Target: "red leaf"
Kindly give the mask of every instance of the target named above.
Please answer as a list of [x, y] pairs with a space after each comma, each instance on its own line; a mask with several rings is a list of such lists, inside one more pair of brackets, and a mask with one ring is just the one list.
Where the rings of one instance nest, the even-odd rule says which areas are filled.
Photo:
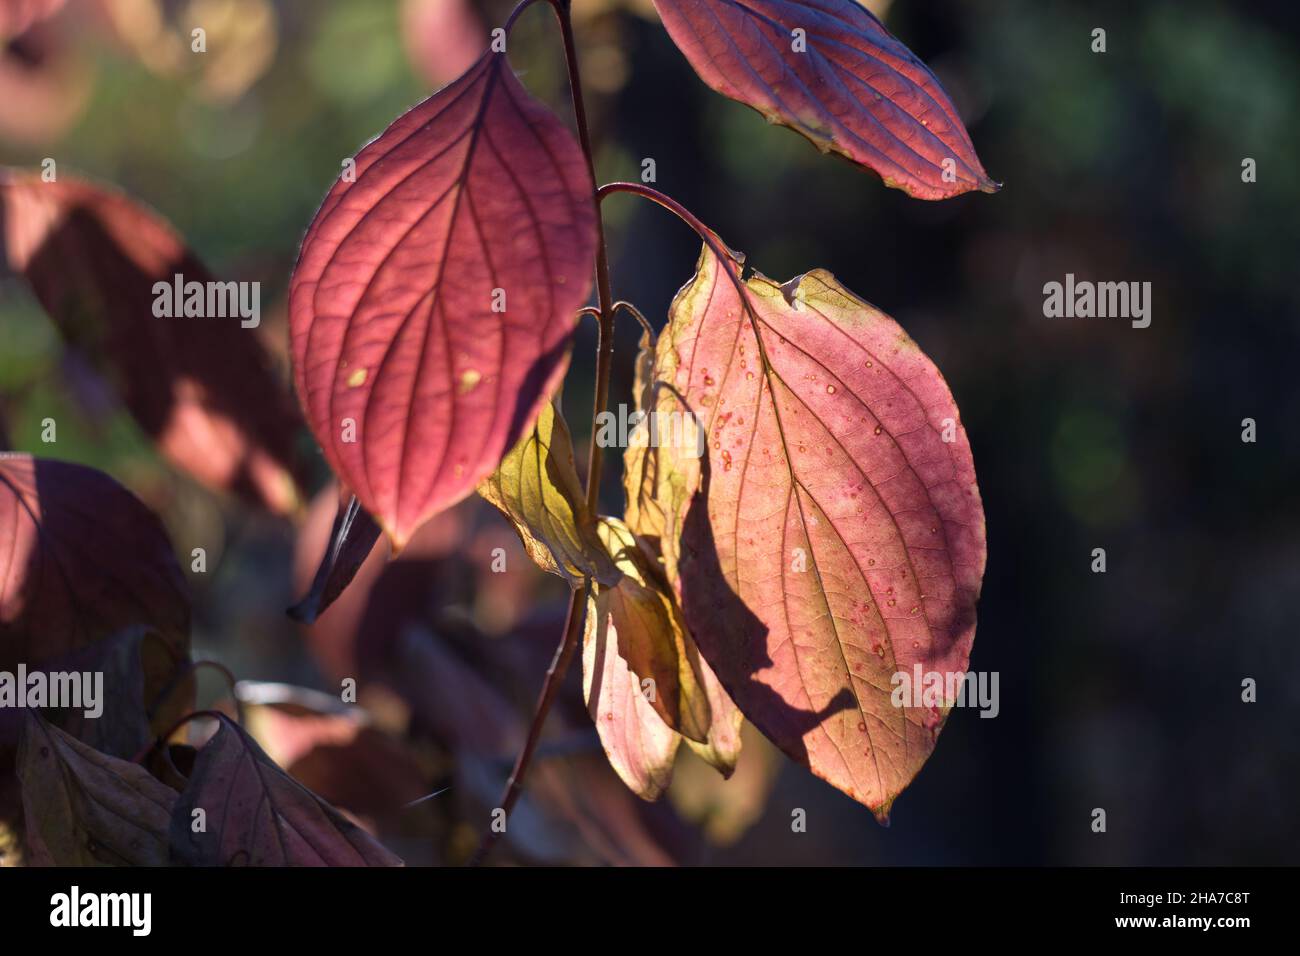
[[400, 549], [423, 521], [472, 492], [530, 426], [563, 374], [576, 311], [587, 299], [596, 238], [592, 185], [580, 148], [565, 126], [523, 90], [504, 56], [488, 53], [458, 80], [404, 115], [356, 157], [354, 183], [341, 176], [309, 228], [291, 284], [290, 311], [296, 382], [308, 419], [331, 465]]
[[758, 274], [742, 282], [739, 260], [723, 263], [706, 248], [695, 279], [679, 293], [656, 355], [660, 415], [684, 403], [706, 430], [707, 456], [691, 457], [697, 446], [663, 443], [633, 494], [657, 497], [658, 507], [637, 512], [664, 516], [661, 545], [668, 573], [699, 648], [745, 716], [794, 759], [885, 818], [890, 804], [926, 762], [947, 714], [947, 707], [894, 707], [892, 677], [900, 672], [962, 673], [968, 664], [985, 556], [984, 519], [971, 454], [954, 401], [940, 373], [893, 320], [848, 292], [828, 273], [818, 269], [781, 285]]
[[[279, 768], [244, 730], [223, 718], [214, 737], [201, 748], [187, 787], [176, 802], [171, 823], [171, 840], [174, 857], [187, 865], [318, 866], [401, 866], [401, 861], [358, 826]], [[193, 826], [195, 809], [204, 810], [206, 827], [197, 833]]]
[[[188, 653], [190, 612], [187, 588], [162, 524], [138, 499], [104, 474], [84, 466], [14, 454], [0, 454], [0, 671], [20, 662], [31, 664], [68, 655], [104, 638], [140, 625], [157, 631], [181, 658]], [[146, 688], [147, 699], [161, 688]]]
[[209, 283], [212, 277], [166, 221], [124, 195], [73, 178], [44, 183], [37, 175], [0, 172], [0, 196], [3, 200], [4, 232], [11, 267], [23, 274], [69, 344], [100, 365], [118, 385], [127, 408], [168, 459], [211, 487], [230, 490], [280, 513], [290, 510], [296, 502], [292, 449], [300, 421], [253, 328], [242, 328], [240, 318], [155, 316], [155, 283], [172, 284], [177, 273], [187, 282]]
[[424, 771], [407, 743], [378, 727], [365, 709], [317, 691], [281, 684], [240, 681], [237, 694], [244, 705], [245, 726], [270, 757], [300, 783], [363, 824], [369, 832], [376, 833], [375, 825], [399, 825], [403, 806], [429, 792]]
[[[944, 199], [975, 189], [994, 193], [999, 188], [984, 171], [959, 115], [934, 75], [868, 11], [853, 0], [653, 0], [666, 28], [701, 78], [714, 90], [758, 110], [770, 121], [794, 128], [824, 152], [832, 150], [879, 173], [888, 186], [900, 188], [918, 199]], [[799, 53], [795, 30], [801, 30], [805, 48]], [[946, 179], [944, 161], [951, 160]]]

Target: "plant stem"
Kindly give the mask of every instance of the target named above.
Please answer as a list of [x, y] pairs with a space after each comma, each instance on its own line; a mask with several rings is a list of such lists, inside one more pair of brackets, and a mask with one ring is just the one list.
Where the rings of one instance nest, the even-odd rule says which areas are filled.
[[596, 441], [597, 417], [607, 406], [614, 345], [613, 327], [614, 309], [607, 250], [595, 176], [594, 157], [582, 88], [570, 13], [570, 0], [551, 0], [561, 30], [576, 126], [582, 150], [587, 161], [596, 207], [597, 248], [596, 253], [596, 279], [599, 308], [599, 331], [594, 406], [586, 490], [587, 508], [594, 513], [598, 506], [603, 451]]
[[[599, 417], [607, 407], [614, 346], [614, 307], [605, 236], [598, 198], [593, 154], [570, 15], [570, 0], [549, 0], [560, 25], [577, 132], [588, 167], [596, 210], [596, 283], [599, 308], [597, 316], [599, 324], [596, 376], [589, 455], [585, 493], [587, 509], [593, 514], [598, 510], [603, 451], [596, 439]], [[591, 584], [589, 579], [572, 592], [562, 639], [548, 669], [529, 728], [527, 738], [510, 775], [500, 806], [507, 820], [522, 791], [524, 781], [548, 714], [578, 646]], [[471, 866], [482, 863], [499, 838], [500, 832], [490, 828], [484, 834], [477, 851], [470, 861]]]
[[[507, 821], [522, 791], [524, 779], [539, 741], [546, 718], [576, 649], [585, 609], [588, 584], [584, 584], [572, 592], [562, 639], [547, 671], [525, 742], [507, 782], [500, 806]], [[477, 850], [469, 862], [472, 867], [481, 864], [499, 839], [500, 833], [490, 827], [483, 835]]]
[[598, 188], [596, 194], [599, 203], [610, 195], [621, 192], [642, 196], [669, 210], [696, 232], [709, 247], [722, 258], [724, 245], [714, 232], [692, 213], [677, 201], [656, 189], [639, 183], [629, 182], [612, 182]]

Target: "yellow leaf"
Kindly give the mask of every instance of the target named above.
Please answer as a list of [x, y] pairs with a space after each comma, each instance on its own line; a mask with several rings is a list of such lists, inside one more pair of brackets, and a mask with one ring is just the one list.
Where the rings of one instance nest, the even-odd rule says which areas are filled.
[[594, 585], [589, 601], [587, 624], [589, 629], [598, 624], [614, 633], [618, 652], [642, 687], [644, 696], [665, 724], [690, 740], [705, 743], [711, 719], [710, 702], [700, 670], [701, 658], [687, 643], [689, 639], [679, 611], [661, 581], [657, 580], [635, 537], [621, 520], [604, 516], [598, 522], [598, 535], [623, 575], [613, 587]]
[[[694, 686], [704, 695], [710, 719], [703, 740], [686, 739], [690, 749], [728, 778], [734, 770], [741, 750], [742, 715], [700, 653], [681, 616], [671, 584], [676, 574], [676, 537], [664, 533], [672, 516], [684, 510], [689, 502], [691, 483], [695, 478], [690, 454], [681, 455], [682, 448], [675, 448], [672, 455], [659, 454], [665, 440], [699, 450], [695, 440], [693, 417], [686, 414], [679, 399], [656, 374], [656, 343], [643, 332], [635, 367], [634, 393], [637, 412], [659, 416], [652, 430], [649, 417], [643, 419], [624, 453], [625, 521], [623, 531], [633, 540], [641, 542], [641, 552], [661, 586], [661, 592], [672, 607], [683, 644], [683, 658], [695, 676]], [[672, 364], [674, 354], [670, 343], [660, 343], [658, 361], [666, 367]], [[686, 469], [675, 464], [685, 459]]]
[[530, 557], [544, 570], [564, 578], [574, 588], [586, 577], [612, 585], [620, 576], [597, 536], [575, 468], [571, 436], [563, 417], [553, 402], [546, 403], [533, 429], [507, 454], [495, 472], [478, 486], [478, 493], [497, 508], [513, 523]]

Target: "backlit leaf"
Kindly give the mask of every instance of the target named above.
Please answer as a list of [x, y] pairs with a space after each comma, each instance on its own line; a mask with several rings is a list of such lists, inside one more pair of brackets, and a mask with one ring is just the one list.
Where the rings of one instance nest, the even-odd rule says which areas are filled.
[[686, 737], [685, 741], [688, 747], [725, 777], [730, 777], [737, 765], [742, 747], [742, 730], [744, 715], [728, 694], [688, 632], [685, 637], [686, 652], [699, 676], [701, 688], [707, 699], [710, 719], [705, 740], [701, 742]]
[[595, 213], [590, 176], [575, 138], [559, 120], [527, 94], [502, 55], [486, 53], [465, 75], [398, 119], [356, 157], [354, 177], [346, 168], [308, 230], [291, 284], [290, 314], [296, 383], [308, 419], [331, 465], [400, 549], [424, 520], [471, 493], [527, 431], [563, 375], [577, 310], [586, 301], [595, 249]]
[[[298, 501], [293, 448], [300, 421], [253, 328], [245, 326], [228, 293], [242, 294], [234, 283], [209, 284], [213, 278], [164, 219], [121, 193], [63, 175], [55, 182], [43, 182], [39, 175], [0, 171], [0, 199], [3, 203], [4, 237], [10, 266], [25, 277], [67, 342], [117, 386], [128, 410], [169, 460], [213, 488], [229, 490], [280, 513], [290, 510]], [[177, 314], [185, 305], [188, 283], [204, 283], [204, 311], [209, 303], [228, 317]], [[183, 276], [181, 303], [169, 294], [173, 315], [157, 315], [156, 282], [174, 290], [177, 275]]]
[[478, 492], [511, 520], [530, 556], [542, 569], [564, 578], [574, 588], [587, 576], [612, 585], [620, 576], [596, 531], [596, 521], [587, 509], [584, 492], [576, 471], [572, 442], [567, 424], [554, 402], [545, 403], [532, 429], [505, 457], [496, 471], [479, 486]]
[[163, 866], [169, 862], [168, 827], [177, 794], [134, 763], [104, 755], [43, 720], [36, 711], [27, 709], [16, 769], [22, 786], [29, 863], [37, 865], [64, 866]]
[[[661, 577], [663, 561], [661, 551], [665, 525], [665, 512], [659, 496], [664, 495], [667, 502], [684, 500], [681, 484], [673, 485], [673, 471], [664, 472], [664, 486], [659, 485], [659, 457], [657, 448], [666, 441], [677, 441], [683, 454], [703, 454], [703, 436], [694, 421], [659, 419], [663, 426], [652, 429], [650, 419], [642, 418], [633, 433], [624, 454], [624, 479], [626, 498], [626, 529], [637, 528], [634, 538], [647, 559], [652, 576]], [[709, 722], [707, 734], [703, 742], [687, 738], [686, 743], [699, 756], [728, 777], [734, 771], [740, 754], [743, 716], [699, 651], [688, 630], [684, 629], [682, 637], [686, 653], [708, 702]], [[643, 332], [635, 365], [634, 395], [637, 413], [648, 414], [655, 411], [659, 393], [655, 377], [655, 347], [648, 334]], [[665, 412], [676, 412], [675, 402], [665, 402]]]
[[900, 188], [918, 199], [943, 199], [975, 189], [994, 193], [998, 187], [984, 171], [960, 117], [935, 76], [867, 10], [853, 0], [653, 0], [666, 28], [701, 78], [716, 91], [756, 109], [770, 121], [796, 129], [824, 152], [833, 151], [877, 172], [888, 186]]
[[641, 681], [625, 659], [620, 643], [621, 636], [633, 630], [637, 615], [646, 613], [645, 607], [633, 605], [630, 599], [618, 600], [612, 608], [590, 598], [587, 610], [582, 650], [584, 697], [610, 765], [631, 790], [647, 800], [657, 799], [670, 782], [673, 762], [682, 737], [663, 721], [643, 691]]
[[0, 670], [12, 670], [20, 661], [30, 665], [69, 659], [101, 640], [139, 629], [154, 632], [134, 643], [143, 659], [145, 703], [151, 703], [164, 688], [177, 663], [188, 658], [190, 610], [187, 586], [161, 523], [140, 501], [106, 475], [83, 466], [17, 454], [0, 454]]
[[[213, 866], [241, 865], [262, 866], [397, 866], [402, 862], [359, 827], [278, 767], [243, 729], [222, 718], [217, 733], [201, 748], [187, 786], [176, 803], [171, 824], [172, 849], [180, 861], [190, 865]], [[195, 809], [203, 809], [207, 825], [198, 833], [193, 825]]]
[[652, 680], [654, 693], [648, 696], [649, 703], [669, 727], [700, 743], [705, 742], [712, 717], [697, 652], [687, 646], [685, 627], [675, 603], [652, 576], [636, 540], [624, 523], [615, 518], [600, 518], [599, 537], [617, 563], [622, 576], [614, 586], [595, 585], [590, 596], [586, 624], [600, 638], [602, 626], [633, 676], [641, 682]]
[[665, 516], [661, 545], [666, 570], [700, 649], [746, 717], [795, 760], [885, 818], [892, 801], [924, 765], [947, 715], [947, 707], [893, 707], [891, 678], [898, 672], [962, 673], [967, 668], [985, 556], [984, 519], [970, 451], [953, 399], [939, 372], [893, 320], [848, 292], [828, 273], [818, 269], [781, 285], [756, 273], [742, 283], [739, 259], [722, 262], [705, 248], [696, 276], [676, 297], [656, 357], [658, 411], [692, 411], [706, 430], [708, 455], [697, 459], [671, 443], [657, 448], [654, 481], [634, 487], [634, 494], [653, 497]]

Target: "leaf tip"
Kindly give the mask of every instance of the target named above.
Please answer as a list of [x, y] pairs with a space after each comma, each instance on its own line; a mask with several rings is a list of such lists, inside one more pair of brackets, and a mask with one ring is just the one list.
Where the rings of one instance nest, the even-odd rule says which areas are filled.
[[411, 535], [404, 530], [391, 526], [386, 522], [381, 522], [382, 529], [390, 544], [390, 560], [398, 557], [409, 542]]
[[318, 604], [314, 594], [309, 594], [296, 603], [285, 609], [285, 613], [288, 617], [298, 623], [309, 626], [315, 623], [318, 617]]

